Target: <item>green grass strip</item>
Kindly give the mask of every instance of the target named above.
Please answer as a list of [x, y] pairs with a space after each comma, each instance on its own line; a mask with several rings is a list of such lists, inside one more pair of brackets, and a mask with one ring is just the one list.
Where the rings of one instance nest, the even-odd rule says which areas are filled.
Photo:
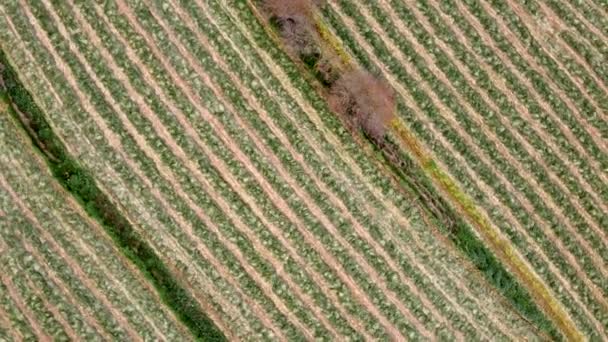
[[125, 256], [138, 268], [157, 290], [163, 302], [171, 309], [198, 341], [227, 341], [225, 336], [184, 288], [175, 280], [170, 272], [153, 250], [135, 231], [126, 219], [98, 187], [91, 175], [69, 156], [65, 147], [59, 138], [55, 135], [40, 109], [34, 101], [31, 95], [20, 82], [17, 74], [10, 64], [4, 52], [0, 49], [0, 78], [4, 84], [4, 88], [0, 87], [0, 96], [14, 105], [26, 116], [27, 122], [15, 111], [9, 108], [9, 112], [22, 124], [37, 148], [45, 155], [47, 163], [54, 176], [79, 202], [90, 216], [97, 220], [104, 228]]
[[[527, 321], [552, 340], [559, 340], [563, 338], [560, 333], [535, 302], [530, 294], [505, 267], [501, 262], [475, 234], [473, 230], [436, 191], [435, 187], [429, 177], [434, 177], [447, 186], [447, 190], [457, 203], [461, 205], [465, 211], [473, 214], [471, 219], [477, 222], [481, 220], [474, 204], [451, 180], [432, 160], [427, 160], [427, 155], [417, 143], [410, 147], [411, 151], [417, 159], [425, 161], [421, 167], [404, 151], [400, 151], [398, 159], [405, 163], [407, 167], [395, 164], [394, 158], [387, 157], [384, 150], [372, 143], [376, 156], [382, 158], [391, 171], [396, 174], [402, 186], [417, 197], [422, 209], [426, 211], [439, 229], [467, 256], [486, 279], [514, 308]], [[353, 67], [354, 63], [348, 54], [337, 41], [320, 16], [315, 13], [315, 26], [322, 40], [334, 49], [342, 62], [349, 67]], [[300, 60], [306, 69], [327, 89], [329, 85], [317, 76], [313, 68], [304, 60]], [[277, 28], [272, 22], [268, 24], [269, 34], [276, 33]], [[387, 141], [389, 145], [394, 143]], [[254, 2], [259, 6], [259, 2]]]

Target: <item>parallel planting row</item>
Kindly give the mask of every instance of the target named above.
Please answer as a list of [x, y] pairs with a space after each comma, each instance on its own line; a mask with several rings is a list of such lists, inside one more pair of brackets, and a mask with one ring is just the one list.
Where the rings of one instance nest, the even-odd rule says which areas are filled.
[[147, 242], [180, 282], [187, 285], [193, 299], [230, 339], [404, 339], [476, 339], [532, 337], [538, 332], [517, 314], [443, 238], [412, 200], [393, 190], [394, 184], [382, 175], [326, 107], [323, 99], [301, 78], [299, 71], [282, 51], [275, 46], [248, 7], [241, 2], [171, 1], [118, 1], [102, 5], [44, 1], [18, 1], [0, 6], [0, 35], [9, 60], [66, 147], [96, 179], [100, 188], [108, 194], [142, 239]]
[[[603, 68], [585, 55], [601, 56], [606, 42], [606, 36], [573, 35], [572, 29], [594, 31], [593, 23], [576, 21], [582, 14], [567, 5], [568, 12], [553, 2], [517, 4], [494, 1], [422, 1], [410, 6], [398, 1], [331, 1], [321, 9], [324, 20], [361, 65], [382, 75], [394, 88], [399, 98], [398, 113], [432, 153], [439, 163], [481, 207], [491, 220], [511, 241], [566, 309], [582, 333], [593, 338], [605, 338], [608, 325], [608, 206], [608, 177], [605, 172], [608, 161], [606, 106], [608, 97]], [[543, 39], [543, 23], [547, 22], [562, 29], [561, 33], [547, 38], [561, 50], [553, 52]], [[602, 28], [597, 14], [595, 24]], [[589, 48], [580, 50], [576, 44]]]
[[82, 340], [99, 341], [117, 339], [142, 340], [156, 339], [175, 340], [190, 339], [187, 331], [170, 311], [165, 307], [145, 279], [121, 254], [97, 222], [92, 221], [76, 201], [60, 187], [48, 170], [40, 155], [36, 154], [25, 133], [9, 113], [9, 105], [3, 95], [0, 106], [0, 224], [0, 338], [8, 340]]

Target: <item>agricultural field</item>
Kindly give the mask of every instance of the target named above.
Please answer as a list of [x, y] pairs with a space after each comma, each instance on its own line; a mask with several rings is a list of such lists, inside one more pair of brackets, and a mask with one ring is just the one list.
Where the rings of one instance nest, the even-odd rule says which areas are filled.
[[100, 225], [89, 217], [80, 206], [52, 177], [40, 155], [35, 152], [26, 134], [8, 113], [8, 104], [4, 98], [0, 104], [0, 147], [3, 152], [0, 158], [0, 210], [1, 218], [0, 259], [0, 338], [7, 340], [29, 340], [35, 338], [43, 340], [79, 340], [96, 341], [118, 339], [139, 339], [190, 340], [191, 336], [186, 328], [168, 308], [163, 305], [159, 297], [139, 271], [124, 258]]
[[116, 0], [105, 2], [10, 0], [0, 4], [0, 340], [329, 340], [606, 340], [608, 334], [608, 8], [600, 0], [523, 2], [430, 0], [418, 1]]

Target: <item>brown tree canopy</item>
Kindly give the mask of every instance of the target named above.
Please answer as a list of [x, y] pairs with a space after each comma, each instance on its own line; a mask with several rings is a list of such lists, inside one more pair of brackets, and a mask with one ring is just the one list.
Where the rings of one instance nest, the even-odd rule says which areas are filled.
[[312, 18], [313, 9], [315, 2], [308, 0], [266, 0], [264, 4], [264, 8], [269, 17], [274, 17], [279, 25], [281, 34], [289, 51], [297, 55], [304, 55], [314, 53], [317, 45], [315, 41], [314, 26]]
[[368, 72], [360, 70], [356, 70], [344, 74], [335, 82], [331, 90], [329, 101], [331, 108], [335, 111], [345, 116], [372, 138], [377, 140], [382, 138], [390, 121], [394, 116], [395, 99], [393, 91], [389, 84], [384, 80], [374, 76]]

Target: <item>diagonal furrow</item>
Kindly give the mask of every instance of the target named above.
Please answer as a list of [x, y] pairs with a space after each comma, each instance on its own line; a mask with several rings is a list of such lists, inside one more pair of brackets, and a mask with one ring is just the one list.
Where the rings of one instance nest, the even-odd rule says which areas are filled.
[[[172, 251], [172, 253], [183, 256], [185, 255], [181, 247], [178, 247], [177, 243], [172, 239], [165, 239], [161, 241], [166, 244], [169, 244], [167, 248]], [[120, 146], [120, 139], [114, 135], [109, 134], [108, 140], [113, 147]], [[103, 132], [112, 132], [102, 121], [97, 120], [94, 115], [93, 118], [96, 122], [102, 128]], [[85, 101], [85, 108], [87, 108], [86, 112], [91, 113], [96, 113], [91, 104]], [[121, 179], [116, 174], [111, 172], [110, 174], [103, 178], [108, 180]], [[149, 181], [145, 184], [151, 189], [153, 189], [154, 195], [160, 196], [158, 191]], [[59, 64], [63, 71], [64, 71], [64, 75], [72, 75], [66, 65]], [[142, 173], [135, 168], [136, 174], [141, 177]], [[120, 185], [118, 189], [123, 189], [128, 188], [124, 185]], [[152, 227], [157, 226], [162, 226], [162, 224], [158, 223], [153, 224]], [[95, 156], [95, 160], [105, 160], [104, 158], [96, 157]], [[263, 317], [265, 316], [258, 312], [258, 317]], [[134, 168], [134, 164], [131, 161], [130, 166]], [[77, 88], [72, 81], [72, 85], [76, 90]], [[141, 208], [145, 207], [145, 205], [141, 204], [140, 207]], [[59, 60], [55, 54], [54, 59]], [[122, 149], [118, 147], [117, 151], [121, 151]], [[163, 202], [164, 205], [167, 206], [167, 202]], [[199, 274], [204, 274], [201, 270]], [[71, 82], [69, 78], [68, 79], [68, 83]], [[141, 215], [138, 217], [147, 217]], [[236, 284], [236, 282], [233, 282], [232, 285]], [[126, 196], [130, 193], [125, 193]], [[129, 161], [127, 158], [127, 164]], [[127, 215], [128, 218], [131, 215]], [[50, 51], [53, 52], [52, 48]], [[43, 39], [43, 44], [45, 41]], [[144, 232], [144, 237], [146, 234]], [[47, 47], [49, 46], [47, 43]], [[172, 213], [171, 211], [168, 212]], [[184, 263], [187, 264], [188, 262]]]
[[[236, 189], [237, 189], [237, 192], [242, 193], [240, 192], [244, 193], [244, 192], [237, 183], [237, 182], [233, 180], [232, 182], [232, 186]], [[204, 109], [199, 106], [199, 107], [196, 109], [202, 113], [208, 113], [208, 111]], [[254, 202], [254, 201], [250, 199], [250, 204], [255, 208], [257, 207]], [[179, 111], [175, 108], [173, 108], [172, 111], [179, 113]], [[222, 134], [222, 130], [220, 129], [216, 131], [218, 131], [218, 134]], [[213, 155], [208, 152], [207, 151], [206, 155]], [[229, 175], [229, 173], [225, 172], [222, 173], [225, 174]], [[124, 13], [128, 13], [126, 9]], [[162, 94], [158, 89], [157, 90], [158, 92]], [[165, 100], [163, 101], [167, 102], [169, 101]], [[268, 225], [267, 221], [265, 224]], [[196, 103], [194, 100], [193, 102], [196, 104]], [[273, 191], [271, 190], [266, 190], [269, 191]], [[150, 78], [151, 79], [152, 79], [151, 75]], [[291, 219], [293, 220], [293, 216]], [[192, 96], [191, 94], [188, 95]]]
[[[367, 53], [370, 57], [380, 68], [383, 72], [385, 76], [397, 91], [399, 93], [402, 95], [410, 107], [418, 109], [415, 112], [421, 113], [423, 112], [415, 103], [409, 96], [407, 91], [402, 87], [400, 83], [395, 80], [390, 72], [386, 70], [384, 66], [374, 57], [374, 54], [370, 53], [370, 47], [364, 42], [362, 38], [357, 38], [360, 46], [367, 50]], [[473, 142], [469, 142], [469, 147], [472, 148], [475, 153], [482, 158], [484, 154], [479, 149]], [[434, 101], [438, 106], [441, 111], [445, 113], [450, 113], [443, 105], [442, 103], [435, 98]], [[453, 125], [458, 125], [453, 118], [449, 117], [447, 118], [451, 121]], [[435, 132], [434, 136], [439, 137], [443, 136], [439, 132]], [[355, 35], [357, 35], [357, 31], [351, 28], [350, 31]], [[420, 80], [418, 80], [417, 84], [425, 84]], [[485, 160], [482, 160], [489, 165], [493, 164]], [[433, 93], [430, 91], [431, 97], [435, 97]], [[510, 183], [505, 181], [506, 185], [507, 183], [510, 187]], [[502, 176], [500, 172], [498, 176]], [[464, 136], [465, 140], [468, 137]]]
[[[585, 151], [583, 145], [573, 133], [571, 128], [557, 117], [549, 105], [534, 89], [529, 80], [525, 78], [502, 52], [494, 46], [492, 46], [493, 50], [508, 69], [515, 74], [519, 82], [522, 82], [526, 86], [527, 95], [533, 97], [534, 101], [542, 108], [543, 112], [550, 116], [554, 122], [558, 123], [558, 128], [570, 145], [576, 147], [576, 153], [580, 154], [591, 166], [592, 173], [598, 177], [604, 184], [608, 184], [608, 175], [601, 171], [603, 167], [592, 156]], [[516, 101], [515, 105], [518, 113], [523, 114], [527, 121], [531, 123], [543, 142], [545, 142], [557, 152], [559, 141], [555, 137], [544, 130], [541, 124], [535, 122], [534, 115], [538, 115], [528, 111], [528, 107], [524, 107], [520, 98], [513, 92], [507, 86], [504, 79], [496, 73], [492, 69], [476, 51], [470, 44], [459, 27], [456, 25], [450, 25], [452, 32], [457, 39], [458, 43], [465, 47], [475, 55], [475, 62], [487, 72], [494, 85], [505, 94], [507, 98]], [[450, 20], [446, 13], [440, 12], [437, 8], [439, 7], [435, 0], [430, 0], [432, 5], [444, 22], [449, 23]], [[596, 191], [600, 193], [605, 190], [596, 188], [595, 191], [589, 191], [593, 195], [595, 200], [600, 203], [600, 206], [608, 207], [601, 198], [598, 198]], [[569, 164], [570, 171], [578, 177], [578, 170]], [[564, 156], [559, 158], [563, 160], [567, 160]], [[576, 160], [572, 163], [579, 163]]]
[[[560, 22], [559, 17], [552, 9], [542, 2], [539, 2], [538, 5], [542, 14], [542, 17], [549, 21], [552, 29], [558, 31], [553, 34], [558, 37], [556, 40], [558, 47], [552, 46], [557, 50], [553, 53], [547, 49], [546, 53], [558, 61], [564, 70], [568, 70], [560, 60], [559, 56], [566, 52], [580, 66], [582, 66], [586, 72], [600, 89], [604, 98], [608, 95], [608, 88], [605, 80], [598, 79], [597, 71], [593, 71], [595, 66], [591, 65], [580, 56], [581, 51], [577, 51], [566, 42], [560, 33], [566, 31], [565, 23]], [[534, 19], [526, 9], [522, 8], [522, 5], [515, 2], [511, 2], [512, 10], [518, 15], [520, 19], [526, 26], [529, 31], [536, 37], [542, 37], [543, 35]], [[570, 78], [585, 95], [596, 108], [602, 108], [596, 100], [592, 98], [588, 91], [587, 86], [576, 75], [569, 74]], [[600, 110], [600, 116], [604, 112]], [[605, 113], [603, 117], [607, 117]]]
[[0, 186], [6, 190], [17, 205], [39, 232], [41, 237], [45, 239], [61, 258], [69, 265], [72, 270], [85, 285], [101, 302], [112, 314], [124, 331], [128, 334], [130, 338], [136, 341], [141, 341], [141, 339], [128, 323], [128, 319], [110, 303], [107, 297], [98, 290], [76, 261], [65, 252], [42, 226], [36, 217], [8, 184], [4, 176], [0, 175]]
[[[502, 155], [508, 161], [524, 174], [526, 179], [530, 179], [535, 189], [539, 189], [539, 193], [547, 203], [550, 209], [552, 209], [563, 222], [567, 222], [567, 226], [572, 234], [578, 239], [581, 244], [586, 247], [586, 251], [595, 257], [595, 262], [600, 265], [602, 264], [601, 258], [595, 254], [595, 249], [589, 246], [589, 242], [579, 235], [577, 230], [572, 226], [572, 222], [566, 217], [561, 209], [543, 189], [522, 164], [511, 154], [506, 146], [499, 140], [497, 136], [491, 133], [483, 123], [483, 120], [471, 106], [460, 95], [443, 74], [434, 75], [447, 86], [458, 101], [463, 104], [467, 111], [473, 121], [491, 141]], [[583, 216], [587, 219], [589, 224], [602, 236], [601, 230], [595, 221], [584, 211], [582, 211]], [[374, 20], [369, 17], [369, 13], [361, 12], [369, 23], [376, 28], [374, 30], [380, 30]], [[389, 41], [383, 38], [384, 43], [388, 45], [392, 51], [400, 52], [400, 50]], [[425, 58], [427, 64], [431, 65], [433, 63], [427, 54], [421, 54]], [[425, 51], [423, 47], [414, 42], [417, 51]], [[427, 87], [424, 88], [433, 97], [436, 95]], [[399, 60], [406, 61], [407, 59], [403, 54]], [[556, 176], [550, 172], [549, 173], [555, 182]], [[533, 148], [531, 153], [534, 153]]]
[[[523, 45], [507, 24], [501, 15], [493, 8], [482, 1], [481, 6], [485, 12], [494, 18], [496, 23], [506, 39], [518, 54], [523, 57], [532, 68], [543, 77], [544, 81], [548, 84], [552, 92], [558, 95], [572, 113], [574, 113], [579, 123], [587, 132], [593, 141], [605, 155], [608, 153], [608, 143], [602, 138], [605, 138], [604, 134], [598, 130], [598, 128], [591, 124], [585, 124], [589, 119], [582, 117], [586, 114], [573, 103], [572, 95], [564, 92], [554, 81], [555, 77], [551, 77], [547, 72], [546, 68], [542, 67], [537, 61]], [[469, 21], [475, 26], [481, 36], [486, 36], [485, 31], [479, 27], [476, 17]], [[469, 10], [462, 8], [465, 6], [456, 1], [461, 12], [469, 14]], [[568, 75], [567, 69], [558, 61], [553, 61], [559, 65], [564, 72]], [[570, 79], [574, 78], [569, 74]]]
[[[269, 64], [269, 66], [272, 62], [270, 60], [266, 62]], [[245, 32], [245, 31], [244, 30], [244, 32]]]
[[[571, 261], [569, 262], [576, 267], [578, 274], [582, 276], [585, 274], [577, 263], [575, 258], [567, 251], [567, 258]], [[597, 300], [601, 302], [604, 301], [603, 295], [600, 290], [597, 286], [593, 284], [587, 279], [587, 285], [592, 288], [596, 288], [594, 292], [598, 295]], [[601, 272], [603, 271], [603, 262], [597, 256], [594, 260], [596, 268]], [[558, 245], [560, 250], [568, 251], [558, 239]], [[534, 154], [536, 153], [532, 147], [527, 147], [528, 153]], [[510, 127], [510, 123], [503, 121], [503, 125], [506, 127]], [[470, 83], [475, 83], [468, 76], [466, 80]], [[492, 106], [492, 111], [499, 112], [498, 108]], [[488, 103], [490, 102], [485, 95], [481, 95]], [[423, 51], [422, 48], [418, 48], [417, 51]], [[391, 47], [392, 50], [398, 50], [394, 47]], [[597, 235], [601, 237], [601, 232], [596, 232], [600, 235]], [[431, 61], [427, 59], [427, 63], [431, 63]], [[590, 249], [586, 252], [593, 251], [593, 249]], [[605, 302], [604, 306], [608, 307]], [[554, 240], [557, 237], [553, 236]], [[408, 34], [402, 33], [406, 36]], [[442, 81], [447, 82], [446, 79]], [[584, 244], [584, 241], [580, 243]], [[551, 235], [551, 232], [548, 233]]]
[[15, 305], [17, 310], [25, 317], [28, 323], [36, 336], [36, 339], [42, 341], [52, 341], [51, 337], [47, 334], [42, 329], [39, 325], [37, 320], [33, 317], [33, 313], [29, 311], [29, 310], [23, 302], [23, 300], [15, 290], [15, 286], [10, 278], [5, 274], [0, 274], [0, 285], [4, 286], [7, 290], [9, 296]]
[[[202, 45], [207, 46], [209, 46], [210, 45], [204, 37], [200, 37], [200, 31], [198, 34], [198, 40], [202, 42]], [[280, 136], [280, 132], [276, 131], [274, 131], [272, 132]], [[314, 175], [310, 174], [310, 178], [311, 176], [314, 180], [316, 178]], [[289, 144], [288, 142], [284, 141], [282, 141], [282, 144]], [[285, 108], [282, 110], [286, 111], [289, 109]], [[426, 303], [424, 304], [428, 306], [426, 307], [430, 307], [432, 306], [428, 305]], [[336, 202], [338, 203], [337, 206], [340, 206], [340, 202]], [[329, 194], [328, 195], [331, 199], [331, 194]], [[206, 8], [203, 12], [207, 12]], [[304, 168], [306, 169], [306, 167], [304, 164]], [[336, 199], [336, 201], [340, 201], [338, 200]], [[187, 21], [187, 19], [184, 20]], [[465, 314], [464, 314], [465, 316], [467, 315]], [[194, 63], [193, 61], [192, 63]], [[237, 82], [236, 80], [235, 82]], [[242, 88], [244, 88], [243, 86]], [[354, 193], [353, 195], [355, 195]], [[387, 256], [386, 258], [388, 258]], [[394, 265], [393, 267], [395, 267]], [[462, 315], [462, 312], [461, 313]]]
[[[254, 141], [257, 146], [261, 146], [259, 140], [254, 138]], [[194, 65], [197, 65], [195, 61], [191, 59], [188, 62]], [[283, 171], [282, 175], [285, 177], [288, 177], [287, 173]], [[341, 202], [336, 202], [337, 203], [336, 205], [340, 207], [341, 206]], [[208, 42], [205, 41], [204, 44], [205, 45], [209, 46]], [[206, 39], [199, 36], [199, 40], [201, 39], [205, 40]], [[251, 98], [252, 96], [247, 94], [247, 98]], [[201, 69], [196, 70], [200, 73], [202, 73]], [[244, 89], [245, 87], [243, 86], [239, 86], [239, 88]], [[239, 82], [233, 78], [234, 83]], [[256, 108], [260, 105], [254, 105], [254, 108], [258, 109]], [[272, 133], [280, 134], [280, 133], [276, 131]], [[332, 198], [332, 194], [328, 194], [329, 197]], [[262, 109], [257, 112], [263, 113]], [[354, 220], [351, 215], [350, 220]], [[277, 160], [276, 164], [275, 162], [274, 164], [279, 165]], [[216, 59], [216, 63], [221, 63], [217, 61]], [[266, 155], [269, 152], [265, 152]], [[279, 170], [279, 173], [281, 173], [281, 170]], [[305, 199], [308, 201], [311, 199]], [[197, 69], [196, 66], [195, 69]], [[237, 120], [239, 120], [238, 117]]]

